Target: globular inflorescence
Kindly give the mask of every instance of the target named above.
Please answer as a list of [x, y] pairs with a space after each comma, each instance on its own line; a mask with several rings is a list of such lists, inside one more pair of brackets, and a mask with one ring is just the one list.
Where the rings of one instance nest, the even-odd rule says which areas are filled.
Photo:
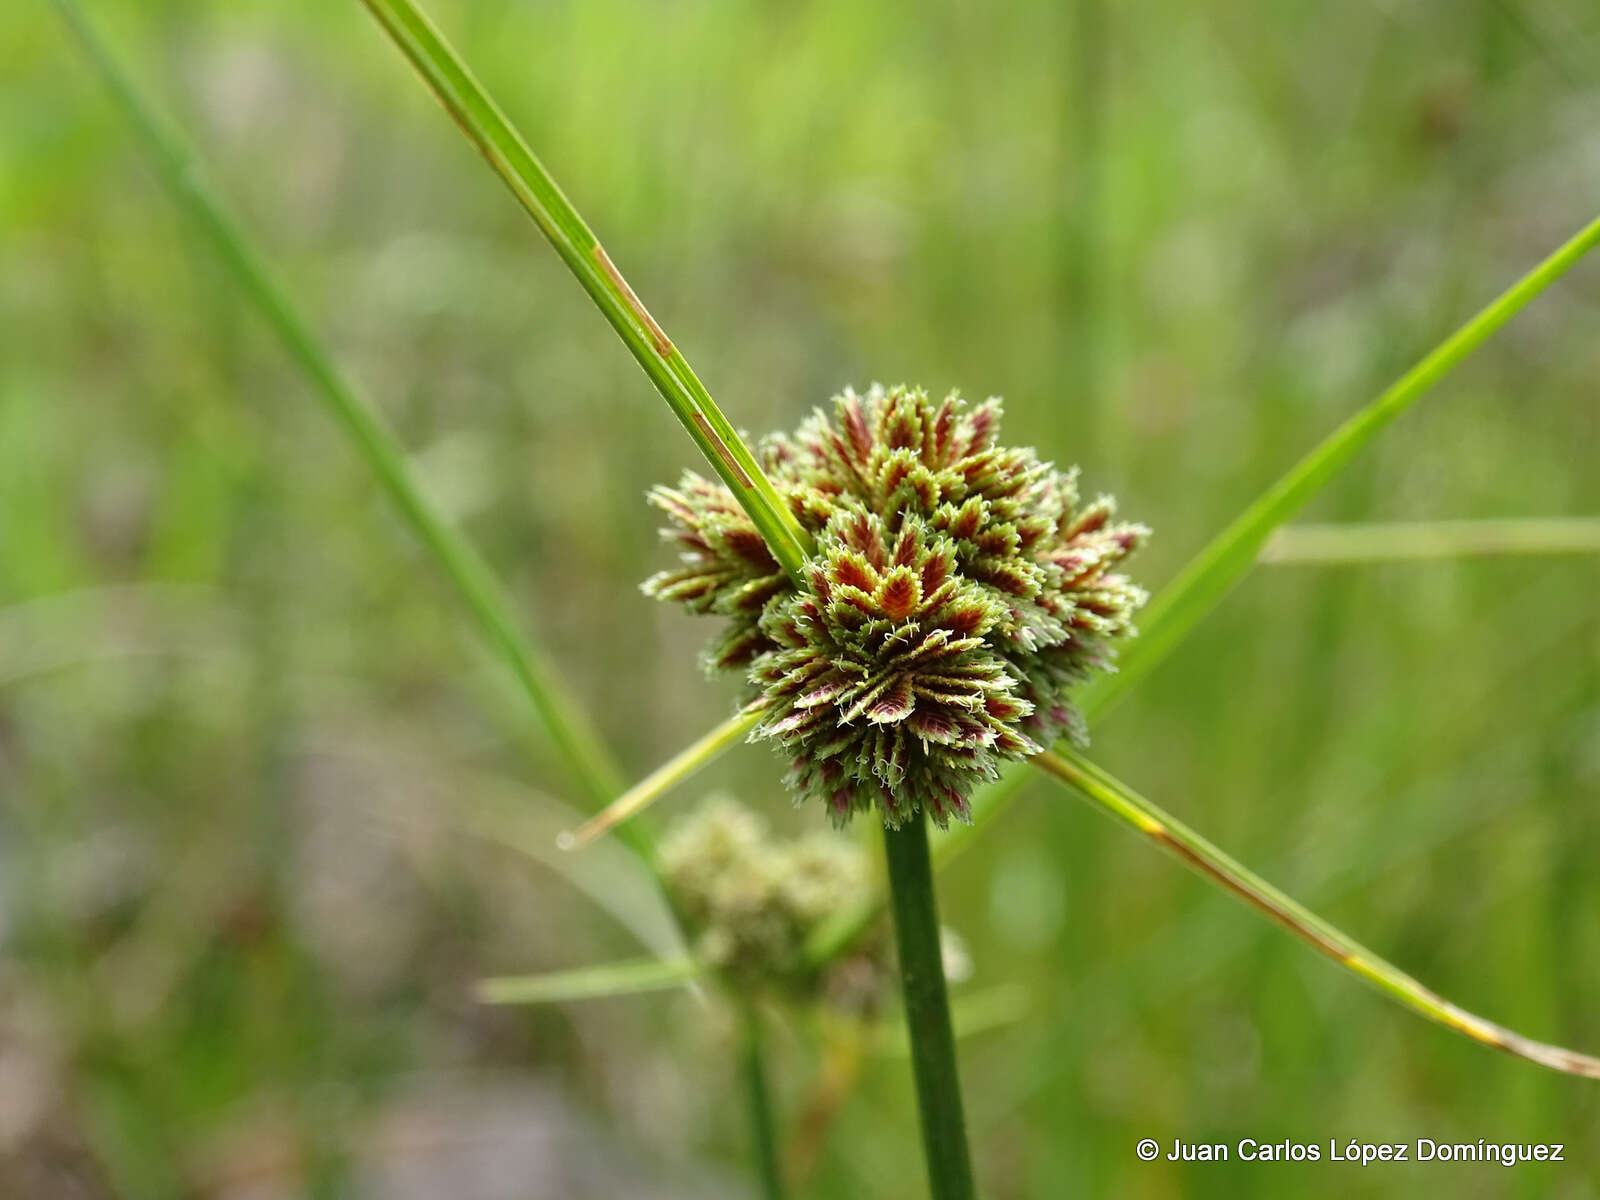
[[1116, 521], [1110, 497], [1080, 504], [1075, 473], [1057, 470], [1031, 450], [998, 444], [999, 401], [970, 406], [955, 395], [935, 404], [921, 389], [872, 387], [864, 396], [848, 390], [791, 436], [775, 435], [761, 445], [761, 465], [817, 546], [800, 587], [785, 574], [728, 488], [688, 471], [676, 488], [656, 488], [650, 497], [673, 521], [666, 533], [682, 550], [683, 565], [647, 580], [646, 593], [728, 621], [706, 654], [711, 670], [742, 672], [766, 703], [754, 735], [778, 742], [790, 759], [789, 781], [799, 796], [819, 798], [837, 823], [874, 806], [892, 828], [924, 809], [940, 824], [969, 817], [968, 798], [977, 784], [996, 777], [999, 761], [1032, 755], [1063, 735], [1082, 741], [1084, 728], [1068, 694], [1092, 673], [1112, 667], [1114, 639], [1133, 632], [1132, 618], [1146, 594], [1117, 569], [1149, 533], [1143, 526]]
[[884, 946], [878, 938], [865, 938], [852, 954], [822, 966], [806, 956], [807, 943], [829, 918], [867, 895], [870, 875], [864, 850], [851, 839], [820, 831], [799, 839], [777, 838], [758, 815], [729, 798], [712, 799], [673, 826], [659, 848], [662, 875], [683, 919], [694, 934], [697, 959], [746, 987], [763, 987], [789, 997], [820, 996], [845, 1009], [862, 1010], [873, 1008], [884, 977]]

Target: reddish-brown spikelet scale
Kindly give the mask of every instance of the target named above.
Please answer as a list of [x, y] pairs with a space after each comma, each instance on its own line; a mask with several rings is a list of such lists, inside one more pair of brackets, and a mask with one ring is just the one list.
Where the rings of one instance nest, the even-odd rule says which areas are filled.
[[883, 613], [891, 620], [901, 620], [911, 615], [921, 599], [921, 590], [915, 574], [905, 567], [898, 567], [883, 581], [876, 600]]

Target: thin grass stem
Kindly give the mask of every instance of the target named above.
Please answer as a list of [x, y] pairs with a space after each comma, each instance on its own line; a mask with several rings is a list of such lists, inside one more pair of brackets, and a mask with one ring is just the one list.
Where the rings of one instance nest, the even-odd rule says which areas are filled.
[[1537, 1042], [1473, 1014], [1453, 1004], [1325, 921], [1077, 752], [1044, 752], [1030, 761], [1080, 793], [1107, 814], [1145, 835], [1205, 878], [1238, 897], [1403, 1006], [1455, 1032], [1556, 1071], [1600, 1079], [1600, 1059], [1565, 1048]]
[[647, 957], [563, 971], [483, 979], [477, 986], [477, 997], [483, 1003], [497, 1005], [547, 1004], [640, 994], [675, 988], [690, 983], [704, 973], [703, 965], [689, 957], [673, 959]]
[[1080, 702], [1087, 719], [1097, 719], [1160, 663], [1249, 571], [1268, 536], [1296, 513], [1363, 448], [1505, 324], [1600, 243], [1600, 221], [1597, 217], [1482, 309], [1385, 390], [1324, 439], [1203, 548], [1147, 608], [1140, 621], [1141, 635], [1121, 651], [1117, 673], [1102, 676], [1084, 689]]
[[1287, 525], [1278, 529], [1260, 550], [1259, 563], [1276, 565], [1339, 566], [1459, 559], [1472, 557], [1581, 555], [1600, 552], [1600, 517], [1543, 517], [1539, 518], [1372, 523], [1368, 524]]
[[683, 355], [644, 306], [598, 240], [535, 154], [426, 15], [409, 0], [362, 0], [449, 113], [542, 230], [549, 242], [618, 334], [699, 448], [751, 517], [776, 558], [797, 585], [803, 586], [803, 563], [813, 550], [810, 536], [797, 521], [733, 426], [728, 422]]
[[621, 775], [577, 705], [569, 698], [548, 662], [520, 630], [512, 608], [490, 568], [461, 533], [440, 514], [419, 483], [403, 447], [378, 412], [360, 396], [311, 329], [290, 296], [206, 178], [196, 157], [177, 132], [154, 113], [73, 0], [54, 0], [64, 23], [147, 149], [158, 174], [196, 226], [203, 232], [230, 273], [278, 336], [320, 400], [412, 530], [458, 593], [492, 651], [510, 670], [567, 771], [595, 804], [608, 802], [621, 788]]
[[558, 848], [565, 850], [581, 849], [642, 811], [670, 790], [697, 772], [746, 735], [758, 723], [766, 702], [757, 700], [689, 745], [576, 829], [560, 833], [556, 840]]

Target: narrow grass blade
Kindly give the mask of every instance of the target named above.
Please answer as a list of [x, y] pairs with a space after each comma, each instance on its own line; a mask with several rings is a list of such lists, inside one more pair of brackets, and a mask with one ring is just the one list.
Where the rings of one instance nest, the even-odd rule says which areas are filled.
[[1121, 650], [1118, 673], [1103, 676], [1084, 689], [1079, 703], [1090, 720], [1104, 714], [1118, 699], [1156, 667], [1225, 596], [1248, 571], [1270, 533], [1297, 513], [1324, 485], [1387, 426], [1600, 242], [1600, 218], [1596, 218], [1479, 312], [1384, 391], [1321, 442], [1218, 535], [1155, 598], [1140, 618], [1140, 636]]
[[643, 810], [671, 789], [707, 765], [751, 730], [760, 718], [766, 702], [757, 700], [688, 746], [575, 830], [561, 832], [555, 841], [559, 849], [574, 850], [582, 848]]
[[1203, 876], [1243, 900], [1346, 969], [1350, 970], [1407, 1008], [1460, 1034], [1556, 1071], [1600, 1079], [1600, 1058], [1537, 1042], [1459, 1008], [1352, 939], [1228, 856], [1208, 841], [1074, 751], [1046, 752], [1030, 761], [1074, 789], [1110, 815], [1142, 833]]
[[701, 965], [692, 959], [671, 959], [643, 958], [566, 971], [520, 976], [497, 977], [481, 980], [477, 987], [477, 998], [485, 1004], [510, 1005], [556, 1003], [641, 994], [675, 988], [691, 982], [703, 972]]
[[489, 645], [512, 672], [567, 770], [595, 802], [604, 803], [620, 790], [622, 778], [576, 705], [565, 695], [548, 663], [519, 630], [513, 611], [491, 570], [459, 531], [440, 515], [419, 485], [402, 446], [378, 413], [359, 395], [322, 346], [288, 294], [205, 177], [194, 154], [144, 100], [72, 0], [55, 0], [58, 12], [150, 154], [160, 176], [198, 229], [204, 233], [233, 277], [280, 338], [328, 412], [334, 418], [398, 510], [457, 591]]
[[1359, 524], [1291, 525], [1279, 528], [1260, 550], [1259, 563], [1283, 565], [1339, 566], [1499, 556], [1552, 556], [1600, 553], [1600, 517], [1543, 518]]
[[810, 539], [680, 352], [648, 312], [582, 218], [504, 114], [421, 10], [409, 0], [363, 0], [368, 9], [533, 219], [634, 356], [703, 454], [748, 512], [781, 565], [799, 585], [804, 562], [813, 549]]

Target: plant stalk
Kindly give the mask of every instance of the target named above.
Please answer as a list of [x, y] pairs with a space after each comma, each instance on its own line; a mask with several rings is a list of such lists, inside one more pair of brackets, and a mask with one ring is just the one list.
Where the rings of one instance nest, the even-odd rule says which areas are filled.
[[626, 822], [652, 804], [669, 790], [695, 773], [748, 733], [756, 725], [766, 706], [764, 699], [758, 699], [686, 747], [576, 829], [562, 832], [557, 839], [557, 846], [564, 850], [579, 850]]
[[1538, 1042], [1460, 1008], [1343, 933], [1073, 749], [1042, 752], [1030, 761], [1073, 789], [1109, 815], [1141, 833], [1209, 881], [1234, 895], [1405, 1007], [1472, 1040], [1563, 1073], [1600, 1079], [1600, 1059], [1565, 1047]]
[[520, 1005], [562, 1003], [605, 997], [634, 995], [677, 988], [694, 981], [705, 969], [692, 958], [667, 959], [652, 956], [601, 965], [533, 975], [490, 977], [477, 984], [477, 998], [482, 1003], [493, 1005]]
[[925, 1158], [933, 1200], [971, 1200], [975, 1191], [968, 1147], [940, 941], [940, 933], [925, 815], [919, 812], [898, 830], [885, 829], [884, 841], [906, 1016]]
[[742, 1006], [743, 1033], [740, 1058], [755, 1153], [764, 1200], [783, 1200], [785, 1192], [776, 1128], [775, 1111], [766, 1071], [764, 1039], [760, 1014], [754, 1003], [746, 1000]]
[[1279, 528], [1261, 549], [1258, 561], [1263, 564], [1323, 566], [1344, 566], [1462, 559], [1471, 557], [1580, 555], [1600, 552], [1600, 519], [1593, 517], [1542, 517], [1439, 521], [1287, 525]]
[[431, 21], [411, 0], [363, 0], [368, 9], [535, 222], [628, 348], [696, 444], [751, 517], [779, 564], [802, 589], [804, 561], [813, 550], [813, 543], [676, 346], [644, 306], [586, 223], [524, 140]]
[[318, 339], [286, 289], [207, 180], [196, 157], [176, 131], [154, 113], [78, 7], [69, 0], [55, 0], [59, 15], [145, 146], [159, 176], [304, 373], [318, 400], [340, 427], [412, 531], [454, 587], [492, 652], [508, 667], [570, 775], [596, 806], [610, 801], [622, 789], [622, 776], [591, 726], [559, 682], [551, 665], [521, 630], [511, 604], [494, 573], [465, 536], [439, 512], [418, 481], [406, 451], [379, 412], [360, 395]]
[[1101, 675], [1084, 689], [1079, 704], [1087, 720], [1098, 718], [1170, 653], [1250, 570], [1269, 535], [1303, 508], [1356, 454], [1503, 326], [1600, 243], [1600, 220], [1598, 216], [1483, 308], [1388, 387], [1325, 438], [1204, 547], [1154, 599], [1140, 618], [1140, 636], [1119, 651], [1117, 674]]

